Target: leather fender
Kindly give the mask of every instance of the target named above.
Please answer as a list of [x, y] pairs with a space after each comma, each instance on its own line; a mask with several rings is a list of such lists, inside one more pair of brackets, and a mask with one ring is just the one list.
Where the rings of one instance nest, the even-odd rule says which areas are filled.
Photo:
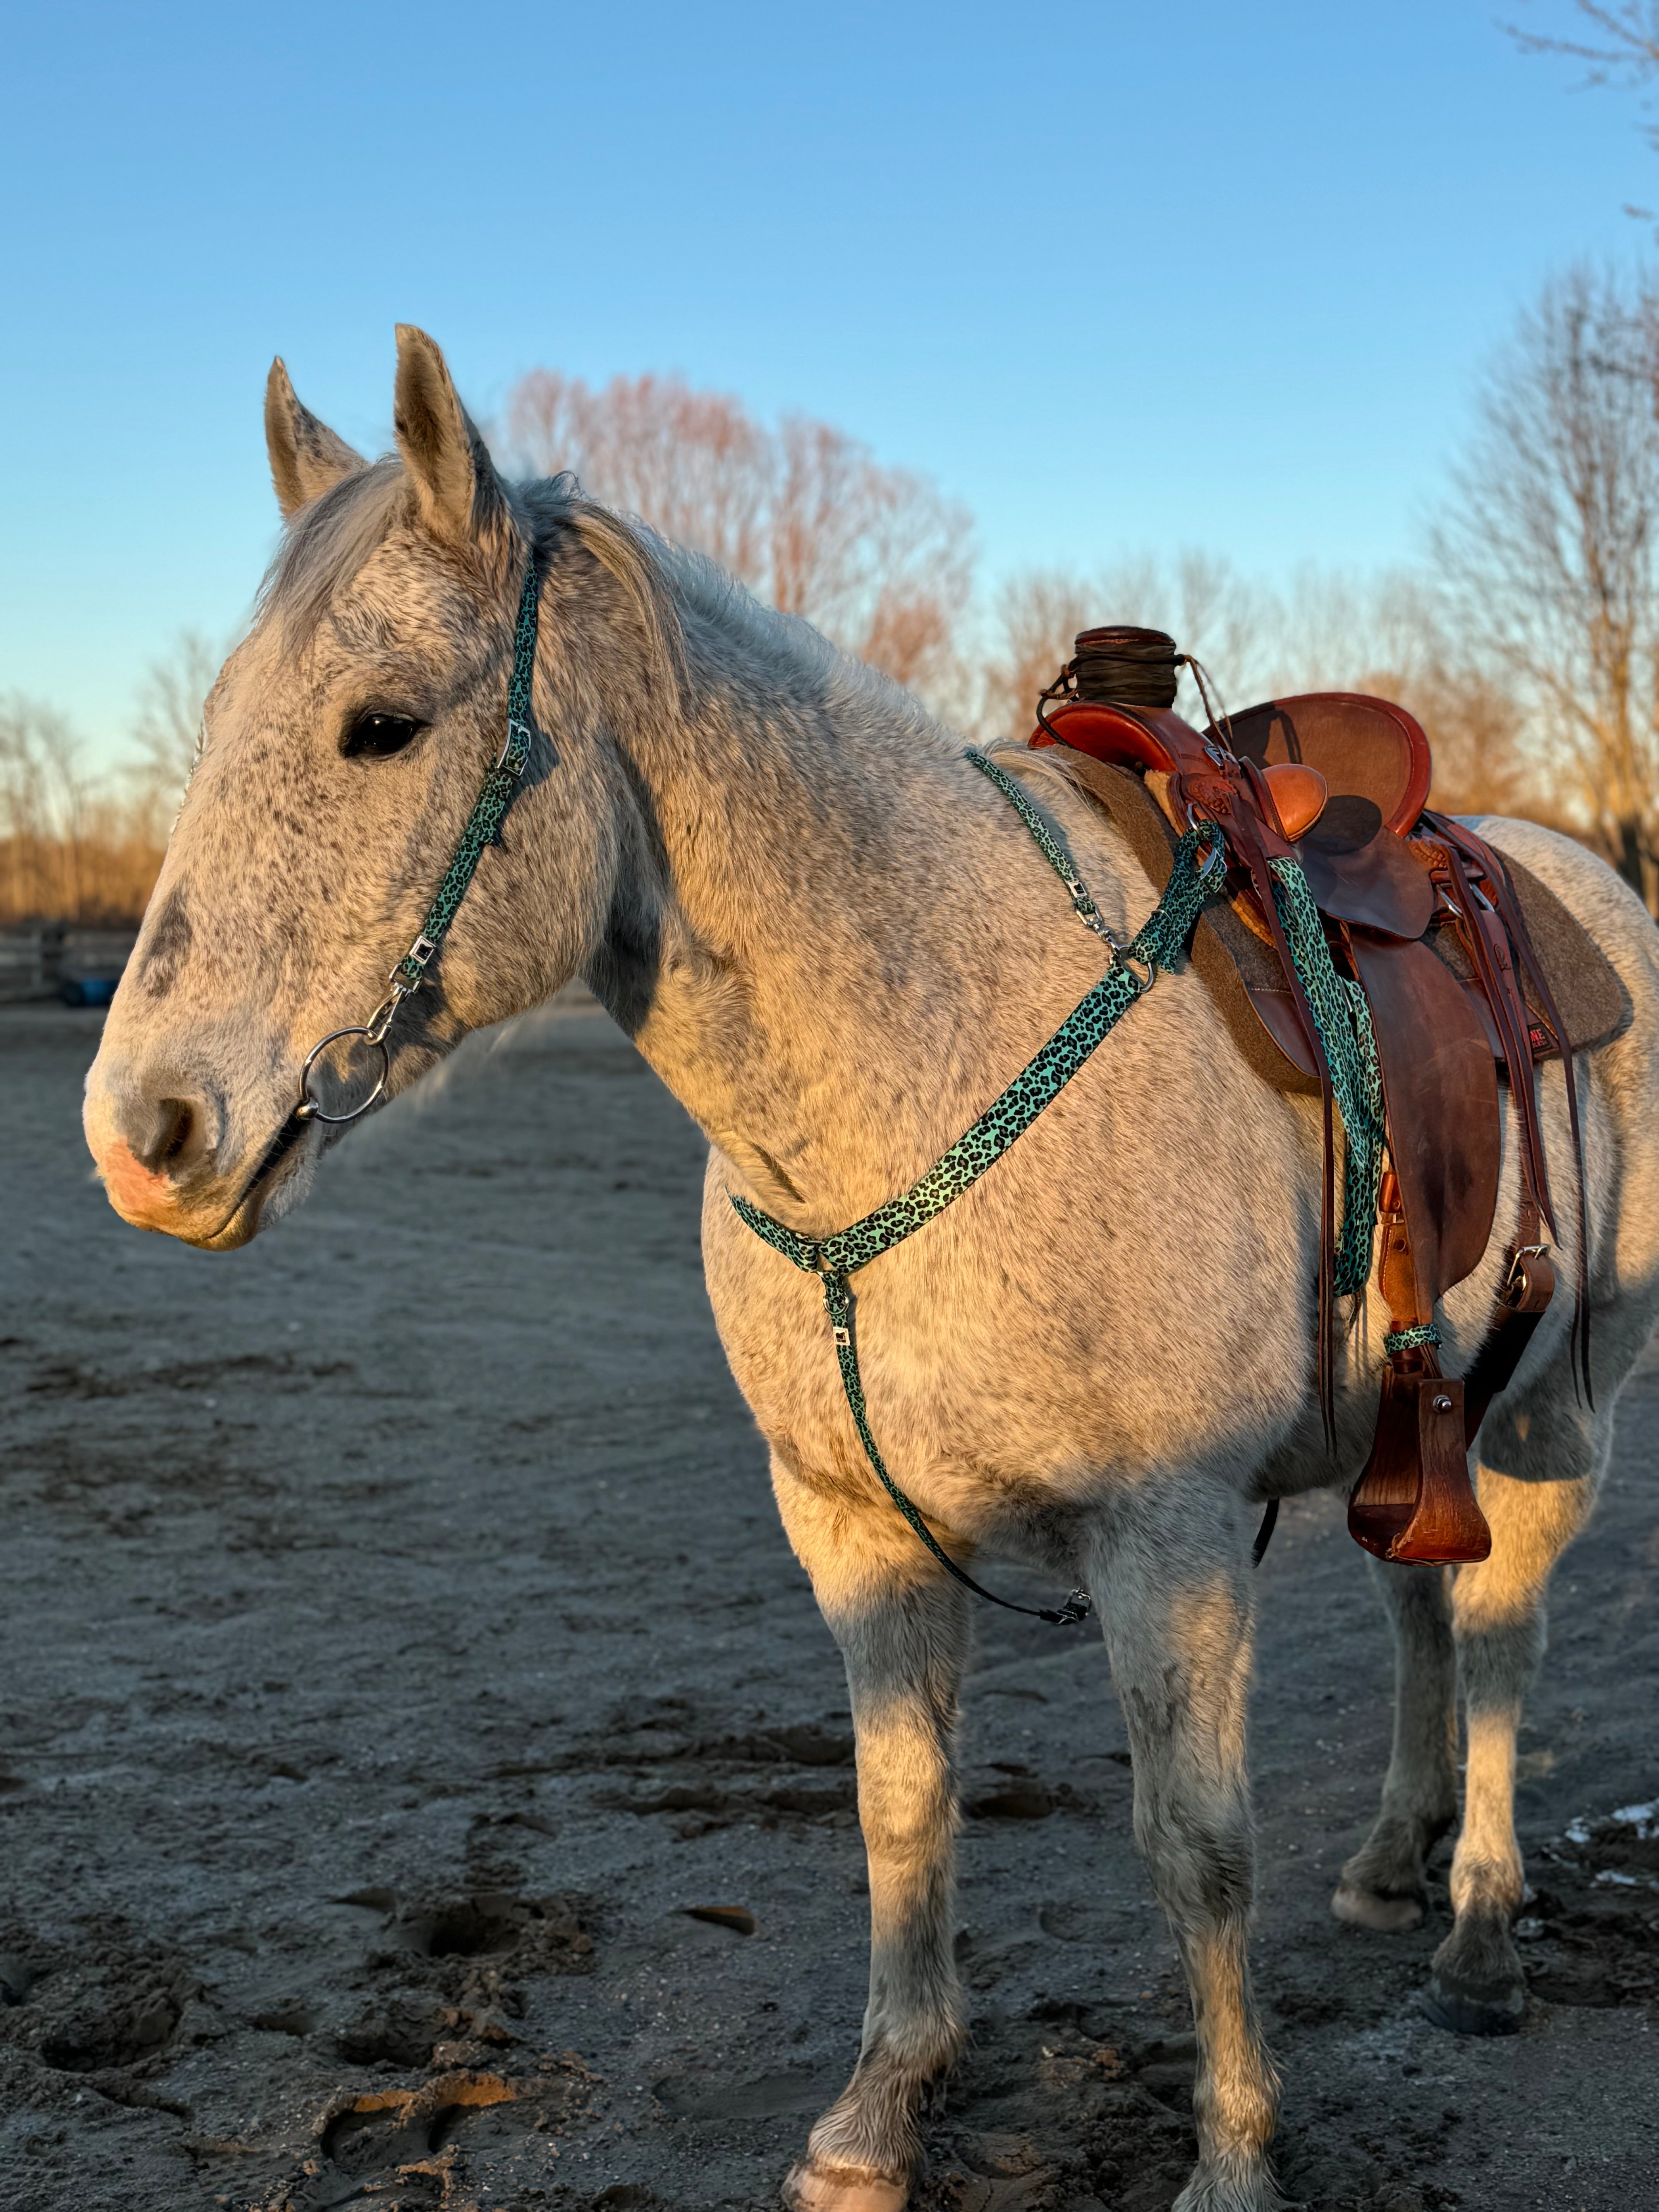
[[1429, 1313], [1444, 1291], [1474, 1271], [1487, 1249], [1494, 1218], [1501, 1154], [1501, 1126], [1496, 1070], [1485, 1030], [1468, 993], [1428, 946], [1355, 929], [1349, 933], [1354, 966], [1370, 1006], [1385, 1099], [1391, 1158], [1412, 1229], [1412, 1249], [1422, 1312]]

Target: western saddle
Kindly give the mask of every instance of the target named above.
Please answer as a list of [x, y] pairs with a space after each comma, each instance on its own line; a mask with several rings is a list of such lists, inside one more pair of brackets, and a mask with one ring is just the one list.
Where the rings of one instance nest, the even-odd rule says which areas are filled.
[[[1192, 956], [1251, 1066], [1279, 1088], [1322, 1096], [1325, 1142], [1317, 1334], [1319, 1390], [1328, 1437], [1334, 1428], [1336, 1102], [1328, 1039], [1287, 937], [1283, 862], [1300, 864], [1336, 976], [1363, 992], [1380, 1078], [1387, 1154], [1374, 1200], [1382, 1234], [1374, 1276], [1391, 1319], [1375, 1442], [1348, 1504], [1350, 1534], [1378, 1558], [1457, 1564], [1486, 1558], [1491, 1535], [1469, 1480], [1468, 1452], [1492, 1401], [1509, 1382], [1556, 1286], [1548, 1241], [1558, 1237], [1534, 1071], [1540, 1060], [1564, 1055], [1575, 1175], [1577, 1297], [1572, 1359], [1589, 1392], [1588, 1227], [1573, 1054], [1617, 1032], [1629, 1004], [1607, 960], [1551, 892], [1459, 821], [1429, 810], [1431, 749], [1421, 726], [1400, 706], [1361, 695], [1331, 692], [1272, 701], [1196, 729], [1172, 710], [1179, 666], [1193, 665], [1163, 633], [1119, 629], [1084, 632], [1062, 676], [1041, 696], [1031, 745], [1110, 814], [1162, 891], [1180, 831], [1206, 817], [1225, 834], [1229, 896], [1198, 924]], [[1434, 1310], [1443, 1293], [1479, 1266], [1492, 1233], [1501, 1162], [1500, 1074], [1513, 1099], [1521, 1191], [1503, 1288], [1476, 1359], [1462, 1378], [1442, 1374]]]

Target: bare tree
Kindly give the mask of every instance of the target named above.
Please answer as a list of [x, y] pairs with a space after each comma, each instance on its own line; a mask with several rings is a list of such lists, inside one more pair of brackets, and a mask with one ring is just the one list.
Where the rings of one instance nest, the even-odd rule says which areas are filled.
[[87, 795], [73, 736], [62, 716], [38, 702], [15, 695], [0, 703], [0, 907], [12, 917], [78, 913], [82, 902], [82, 847]]
[[[1614, 85], [1640, 90], [1659, 79], [1659, 0], [1572, 0], [1573, 9], [1589, 27], [1585, 38], [1570, 39], [1534, 32], [1512, 23], [1504, 27], [1523, 52], [1565, 56], [1588, 64], [1583, 82], [1589, 87]], [[1653, 221], [1653, 209], [1626, 204], [1625, 213], [1638, 219]], [[1659, 125], [1648, 125], [1644, 131], [1650, 146], [1659, 151]]]
[[1589, 83], [1643, 86], [1659, 74], [1659, 0], [1571, 0], [1575, 11], [1590, 27], [1587, 39], [1572, 40], [1531, 31], [1513, 24], [1504, 27], [1525, 52], [1559, 54], [1589, 64]]
[[[1477, 665], [1448, 623], [1444, 608], [1425, 580], [1405, 571], [1361, 577], [1304, 568], [1279, 591], [1241, 576], [1226, 561], [1190, 551], [1168, 565], [1148, 555], [1120, 562], [1091, 582], [1067, 571], [1028, 571], [1008, 580], [995, 609], [996, 644], [985, 663], [973, 726], [985, 738], [1028, 735], [1038, 694], [1070, 656], [1077, 631], [1100, 623], [1131, 622], [1166, 629], [1204, 663], [1214, 696], [1235, 708], [1262, 698], [1316, 690], [1357, 690], [1398, 700], [1423, 722], [1435, 749], [1435, 803], [1454, 811], [1544, 811], [1523, 741], [1526, 710], [1503, 671]], [[1177, 703], [1192, 719], [1206, 720], [1195, 685], [1184, 677]]]
[[159, 867], [161, 845], [130, 807], [84, 774], [75, 736], [62, 716], [40, 702], [15, 696], [0, 702], [0, 921], [33, 919], [88, 922], [135, 920], [142, 911]]
[[921, 476], [879, 465], [864, 447], [830, 424], [787, 416], [774, 429], [757, 422], [735, 398], [694, 391], [677, 377], [617, 378], [599, 391], [550, 370], [534, 370], [510, 392], [501, 431], [502, 447], [514, 463], [542, 474], [571, 471], [594, 495], [640, 516], [665, 536], [709, 555], [753, 591], [785, 611], [798, 613], [902, 684], [935, 693], [950, 680], [958, 618], [967, 599], [971, 566], [969, 518]]
[[1467, 647], [1510, 676], [1534, 724], [1546, 771], [1560, 799], [1593, 827], [1612, 861], [1651, 904], [1659, 892], [1659, 599], [1656, 594], [1656, 540], [1659, 536], [1659, 422], [1656, 422], [1655, 301], [1582, 268], [1552, 283], [1525, 316], [1481, 395], [1477, 428], [1432, 546]]
[[1060, 570], [1030, 570], [1010, 578], [999, 592], [994, 618], [998, 641], [982, 670], [981, 696], [973, 718], [978, 732], [987, 738], [1022, 740], [1031, 732], [1037, 697], [1072, 655], [1075, 634], [1101, 621], [1099, 597], [1083, 578]]
[[152, 800], [171, 817], [189, 779], [199, 744], [204, 704], [222, 658], [200, 632], [188, 628], [179, 634], [169, 653], [150, 663], [140, 689], [132, 734], [139, 757], [133, 773], [142, 799]]

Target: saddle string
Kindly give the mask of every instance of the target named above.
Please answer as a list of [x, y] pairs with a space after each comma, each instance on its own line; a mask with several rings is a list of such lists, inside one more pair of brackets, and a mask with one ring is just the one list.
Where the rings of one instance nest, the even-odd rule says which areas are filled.
[[[1195, 655], [1184, 653], [1178, 656], [1179, 664], [1186, 666], [1192, 674], [1212, 730], [1224, 732], [1228, 754], [1236, 756], [1231, 722], [1219, 690]], [[1212, 685], [1215, 691], [1215, 703], [1212, 702], [1210, 692]]]

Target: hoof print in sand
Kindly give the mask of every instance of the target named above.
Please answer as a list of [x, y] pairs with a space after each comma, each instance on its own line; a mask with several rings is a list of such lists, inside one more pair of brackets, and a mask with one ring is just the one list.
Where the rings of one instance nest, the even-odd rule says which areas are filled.
[[335, 2040], [341, 2057], [350, 2063], [366, 2066], [386, 2063], [401, 2068], [424, 2067], [431, 2062], [435, 2045], [454, 2029], [453, 2010], [425, 1992], [399, 1992], [369, 2005], [355, 2021], [339, 2031]]
[[89, 1931], [85, 1957], [21, 1936], [6, 1948], [4, 2004], [0, 2008], [0, 2043], [30, 2052], [40, 2065], [54, 2071], [84, 2075], [118, 2075], [147, 2069], [170, 2052], [188, 2008], [202, 1991], [199, 1982], [161, 1948], [101, 1929]]
[[[928, 2171], [915, 2200], [916, 2212], [1084, 2212], [1098, 2204], [1117, 2212], [1168, 2212], [1190, 2172], [1194, 2149], [1188, 2114], [1196, 2049], [1186, 2036], [1141, 2045], [1122, 2037], [1094, 2007], [1044, 2002], [1029, 2020], [976, 2020], [971, 2042], [951, 2082], [944, 2109], [923, 2130]], [[973, 2112], [981, 2125], [965, 2128], [954, 2115]]]
[[561, 1896], [528, 1900], [505, 1891], [484, 1890], [428, 1904], [406, 1903], [391, 1929], [401, 1949], [432, 1962], [441, 1971], [464, 1970], [474, 1963], [487, 1969], [511, 1959], [516, 1971], [550, 1973], [584, 1973], [592, 1971], [592, 1944], [572, 1900]]
[[597, 1806], [639, 1815], [677, 1814], [672, 1831], [678, 1840], [690, 1840], [717, 1829], [747, 1822], [769, 1831], [799, 1822], [849, 1826], [855, 1817], [854, 1745], [845, 1730], [811, 1725], [760, 1724], [748, 1731], [691, 1735], [680, 1733], [678, 1715], [659, 1715], [617, 1741], [615, 1730], [586, 1762], [597, 1769], [632, 1770], [634, 1779], [628, 1788], [607, 1786], [594, 1793]]
[[391, 1891], [359, 1891], [349, 1902], [374, 1899], [386, 1916], [385, 1940], [366, 1959], [367, 1971], [380, 1985], [359, 2011], [335, 2033], [339, 2056], [354, 2064], [412, 2069], [465, 2067], [499, 2062], [500, 2049], [516, 2040], [528, 1983], [549, 1977], [590, 1972], [593, 1965], [593, 1945], [568, 1898], [525, 1899], [507, 1892], [483, 1891], [456, 1896], [400, 1899]]
[[319, 2159], [290, 2198], [297, 2212], [329, 2212], [327, 2209], [367, 2199], [391, 2212], [430, 2212], [452, 2201], [465, 2149], [482, 2127], [478, 2148], [512, 2131], [500, 2108], [510, 2107], [536, 2087], [494, 2075], [469, 2073], [439, 2076], [417, 2091], [389, 2089], [342, 2101], [331, 2107], [319, 2131]]

